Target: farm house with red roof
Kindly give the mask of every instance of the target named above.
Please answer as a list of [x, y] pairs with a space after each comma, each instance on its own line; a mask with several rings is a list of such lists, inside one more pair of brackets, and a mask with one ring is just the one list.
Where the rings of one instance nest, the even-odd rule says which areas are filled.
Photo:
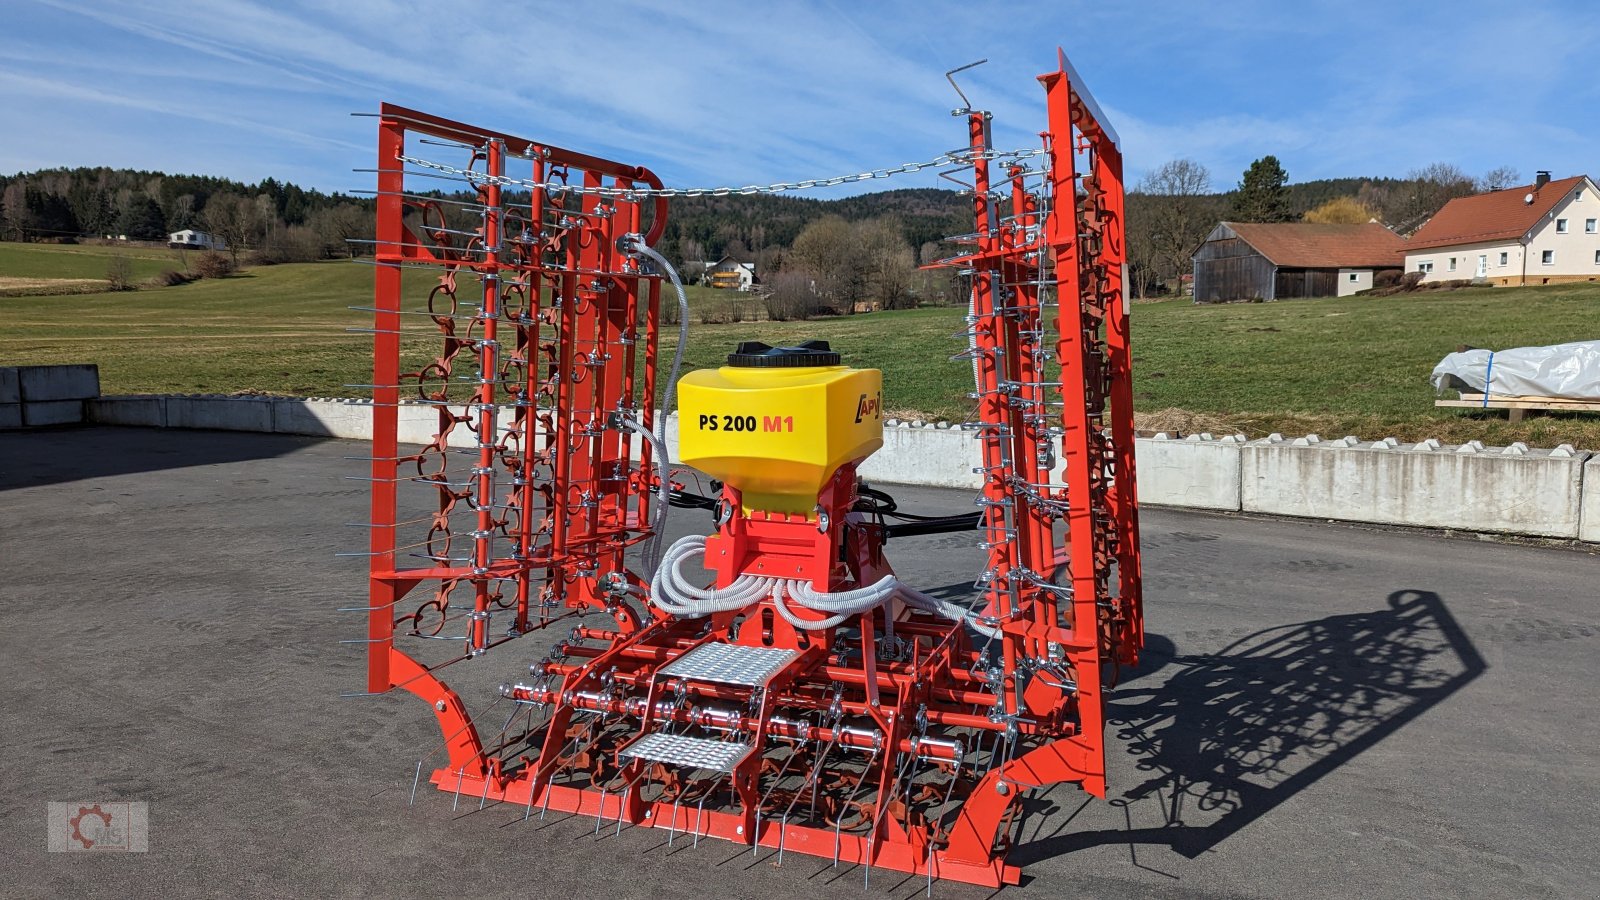
[[1548, 284], [1600, 280], [1600, 200], [1594, 182], [1584, 175], [1551, 181], [1543, 171], [1533, 184], [1451, 200], [1413, 235], [1404, 248], [1405, 270], [1424, 272], [1424, 281], [1479, 280], [1498, 285]]

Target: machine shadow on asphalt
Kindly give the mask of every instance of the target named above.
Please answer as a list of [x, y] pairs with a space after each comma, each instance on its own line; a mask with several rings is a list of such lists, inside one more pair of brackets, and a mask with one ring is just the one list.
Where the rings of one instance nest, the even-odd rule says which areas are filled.
[[[1151, 634], [1138, 675], [1110, 692], [1107, 724], [1145, 777], [1109, 800], [1124, 807], [1126, 827], [1070, 831], [1080, 800], [1064, 791], [1032, 801], [1018, 830], [1017, 858], [1026, 864], [1101, 845], [1162, 846], [1190, 859], [1198, 857], [1427, 712], [1483, 673], [1488, 667], [1438, 593], [1408, 589], [1390, 593], [1383, 608], [1265, 629], [1241, 638], [1217, 653], [1185, 654], [1168, 639]], [[1133, 828], [1134, 820], [1164, 822], [1160, 827]]]
[[265, 460], [287, 455], [327, 439], [317, 437], [195, 430], [182, 432], [182, 440], [176, 440], [162, 429], [126, 427], [65, 427], [0, 436], [0, 491], [167, 470]]

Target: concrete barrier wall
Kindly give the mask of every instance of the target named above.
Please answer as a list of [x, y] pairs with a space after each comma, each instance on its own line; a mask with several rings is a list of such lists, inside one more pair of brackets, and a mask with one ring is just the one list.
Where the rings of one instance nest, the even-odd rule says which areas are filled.
[[1489, 449], [1477, 442], [1456, 446], [1430, 441], [1406, 445], [1394, 441], [1362, 442], [1353, 437], [1324, 442], [1314, 435], [1289, 441], [1276, 436], [1245, 444], [1242, 451], [1241, 510], [1304, 517], [1572, 538], [1578, 537], [1583, 466], [1588, 455], [1565, 445], [1554, 450], [1532, 450], [1521, 444]]
[[1136, 467], [1138, 494], [1141, 503], [1219, 510], [1237, 511], [1240, 507], [1241, 448], [1244, 443], [1244, 436], [1232, 435], [1215, 438], [1208, 434], [1190, 435], [1180, 440], [1161, 433], [1151, 439], [1136, 439]]
[[55, 365], [8, 367], [0, 368], [0, 428], [13, 428], [73, 424], [85, 421], [85, 401], [99, 396], [98, 366], [91, 364]]
[[[1248, 443], [1238, 436], [1191, 435], [1179, 440], [1161, 434], [1135, 442], [1141, 503], [1205, 509], [1581, 539], [1600, 542], [1600, 458], [1565, 446], [1552, 450], [1442, 445], [1435, 441], [1412, 444], [1273, 437]], [[106, 424], [265, 431], [370, 441], [373, 405], [366, 401], [240, 397], [125, 396], [87, 400], [88, 419]], [[939, 426], [917, 427], [890, 419], [883, 448], [860, 467], [866, 480], [975, 490], [980, 488], [978, 444], [970, 432]], [[437, 408], [424, 404], [402, 404], [398, 414], [401, 441], [410, 444], [430, 443], [439, 430]], [[472, 447], [476, 438], [460, 426], [451, 433], [450, 446]], [[668, 452], [677, 457], [677, 420], [668, 419]], [[511, 410], [500, 411], [501, 427], [511, 424]]]
[[1584, 466], [1581, 503], [1582, 511], [1579, 535], [1580, 540], [1600, 543], [1600, 453], [1590, 457]]

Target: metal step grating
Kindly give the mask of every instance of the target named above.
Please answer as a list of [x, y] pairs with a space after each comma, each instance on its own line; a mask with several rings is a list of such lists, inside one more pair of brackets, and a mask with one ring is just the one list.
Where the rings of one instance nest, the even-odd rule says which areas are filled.
[[670, 662], [660, 670], [662, 675], [698, 681], [754, 687], [763, 685], [799, 654], [793, 649], [754, 647], [721, 643], [709, 643], [697, 647]]
[[752, 750], [752, 744], [655, 732], [644, 735], [621, 749], [620, 756], [714, 771], [729, 772]]

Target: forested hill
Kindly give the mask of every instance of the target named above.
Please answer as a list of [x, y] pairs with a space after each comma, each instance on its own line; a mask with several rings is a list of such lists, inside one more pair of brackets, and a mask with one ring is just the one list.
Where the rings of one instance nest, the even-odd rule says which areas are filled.
[[[371, 198], [310, 190], [268, 177], [254, 185], [222, 178], [102, 167], [46, 170], [0, 177], [0, 238], [11, 240], [68, 240], [82, 236], [122, 235], [137, 240], [162, 241], [168, 233], [191, 227], [215, 233], [233, 246], [255, 250], [262, 261], [293, 261], [359, 252], [362, 245], [346, 242], [371, 237]], [[797, 194], [674, 198], [661, 250], [678, 262], [714, 261], [725, 255], [756, 262], [763, 275], [781, 269], [784, 255], [807, 226], [834, 215], [854, 224], [882, 219], [880, 231], [898, 232], [916, 263], [941, 256], [940, 239], [972, 229], [971, 198], [956, 191], [934, 188], [905, 188], [822, 201]], [[1403, 182], [1393, 179], [1345, 178], [1286, 185], [1285, 212], [1293, 219], [1334, 198], [1380, 196]], [[1198, 195], [1202, 217], [1213, 223], [1229, 211], [1231, 193]], [[1130, 202], [1130, 243], [1141, 244], [1137, 219], [1145, 208], [1137, 194]], [[1210, 228], [1198, 220], [1191, 228]]]

